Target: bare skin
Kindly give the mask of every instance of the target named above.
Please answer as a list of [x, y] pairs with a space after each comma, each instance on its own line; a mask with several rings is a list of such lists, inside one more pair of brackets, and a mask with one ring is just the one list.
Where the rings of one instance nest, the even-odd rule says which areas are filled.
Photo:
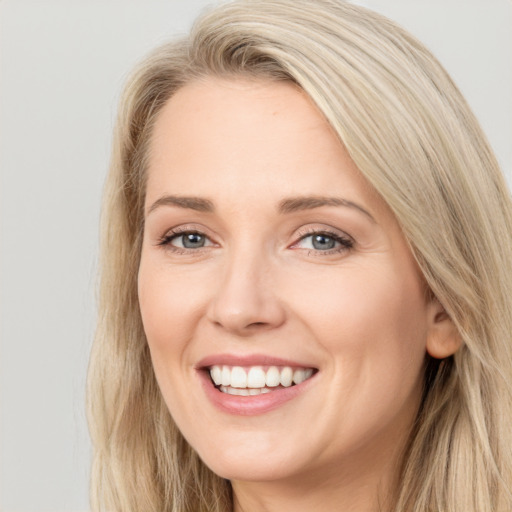
[[[396, 482], [397, 463], [419, 406], [426, 353], [443, 358], [456, 350], [452, 326], [438, 302], [427, 298], [424, 283], [392, 212], [366, 182], [322, 116], [305, 95], [291, 84], [212, 79], [187, 85], [171, 98], [157, 119], [150, 150], [146, 203], [146, 220], [139, 276], [139, 300], [155, 373], [168, 408], [185, 438], [214, 472], [232, 481], [236, 512], [364, 511], [378, 511]], [[292, 398], [276, 402], [272, 407], [249, 415], [240, 403], [253, 397], [233, 399], [215, 388], [201, 362], [227, 356], [245, 361], [260, 357], [285, 359], [295, 365], [314, 369], [314, 374]]]

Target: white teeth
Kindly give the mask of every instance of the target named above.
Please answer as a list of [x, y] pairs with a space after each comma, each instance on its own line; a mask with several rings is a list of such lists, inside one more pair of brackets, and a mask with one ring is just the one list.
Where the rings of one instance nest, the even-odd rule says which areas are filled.
[[313, 373], [313, 369], [298, 369], [300, 370], [295, 370], [293, 374], [293, 381], [295, 384], [299, 384], [304, 381], [311, 377]]
[[[298, 369], [294, 371], [293, 376], [293, 381], [295, 384], [299, 384], [305, 380], [305, 371], [301, 369]], [[214, 380], [214, 382], [216, 382], [214, 376], [213, 378], [213, 374], [212, 377]]]
[[280, 373], [278, 368], [274, 366], [268, 369], [266, 375], [266, 385], [269, 387], [275, 387], [279, 385], [280, 383]]
[[223, 365], [222, 370], [222, 376], [221, 383], [224, 387], [230, 385], [231, 381], [231, 371], [229, 367]]
[[236, 366], [231, 369], [231, 381], [230, 386], [237, 388], [247, 388], [247, 375], [245, 371], [242, 367]]
[[220, 386], [219, 390], [230, 395], [243, 396], [253, 396], [267, 393], [271, 391], [270, 389], [266, 388], [253, 388], [255, 389], [247, 388], [236, 388], [228, 386]]
[[218, 366], [213, 366], [210, 371], [211, 376], [213, 381], [214, 381], [215, 385], [220, 385], [222, 382], [222, 369]]
[[285, 387], [289, 387], [292, 385], [293, 377], [293, 372], [292, 368], [288, 367], [286, 367], [282, 369], [280, 376], [280, 381], [281, 385]]
[[250, 388], [260, 388], [265, 387], [266, 383], [265, 373], [261, 367], [255, 366], [257, 367], [251, 367], [248, 373], [247, 382], [247, 386]]
[[[261, 366], [255, 366], [247, 368], [239, 366], [215, 365], [210, 368], [210, 374], [214, 384], [226, 393], [246, 396], [269, 392], [278, 386], [289, 387], [293, 384], [299, 384], [311, 377], [313, 373], [313, 369], [309, 368], [298, 368], [294, 369], [288, 366], [281, 367], [273, 366], [269, 367], [266, 372]], [[238, 393], [241, 389], [244, 393]]]

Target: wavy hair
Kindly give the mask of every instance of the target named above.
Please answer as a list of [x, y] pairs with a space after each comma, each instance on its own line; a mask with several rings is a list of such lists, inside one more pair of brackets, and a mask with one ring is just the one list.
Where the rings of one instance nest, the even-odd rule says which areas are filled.
[[424, 398], [399, 470], [399, 487], [389, 496], [393, 512], [503, 512], [512, 510], [512, 306], [512, 207], [509, 192], [494, 155], [472, 112], [445, 70], [423, 45], [393, 22], [369, 10], [338, 0], [235, 0], [204, 13], [187, 37], [164, 45], [147, 57], [134, 72], [122, 96], [103, 204], [98, 325], [89, 367], [88, 388], [88, 416], [94, 449], [91, 488], [93, 510], [115, 512], [225, 512], [233, 509], [230, 483], [211, 472], [182, 437], [165, 406], [156, 383], [139, 311], [137, 281], [142, 232], [147, 150], [154, 122], [166, 101], [183, 85], [209, 76], [244, 77], [292, 82], [304, 90], [329, 122], [360, 171], [393, 210], [432, 294], [438, 299], [452, 319], [464, 343], [454, 356], [441, 361], [430, 359], [425, 376]]

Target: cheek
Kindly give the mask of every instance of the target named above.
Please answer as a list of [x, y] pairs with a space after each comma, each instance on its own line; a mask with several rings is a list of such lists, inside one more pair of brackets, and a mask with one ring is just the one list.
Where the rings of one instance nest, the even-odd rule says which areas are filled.
[[332, 404], [330, 415], [333, 425], [338, 425], [337, 419], [342, 409], [345, 420], [345, 431], [354, 433], [354, 444], [360, 435], [370, 438], [378, 432], [389, 430], [399, 432], [413, 421], [421, 397], [427, 328], [422, 289], [416, 280], [395, 272], [372, 272], [368, 269], [362, 275], [355, 271], [347, 274], [343, 280], [330, 283], [333, 291], [325, 301], [326, 293], [317, 295], [316, 305], [312, 307], [309, 328], [316, 331], [318, 340], [332, 357], [332, 383], [326, 402]]
[[401, 270], [389, 265], [359, 267], [354, 266], [341, 269], [337, 272], [331, 272], [322, 279], [321, 275], [311, 276], [306, 280], [303, 274], [300, 280], [288, 279], [300, 283], [300, 290], [290, 290], [289, 295], [293, 300], [296, 309], [304, 312], [302, 316], [315, 332], [319, 330], [326, 339], [341, 339], [356, 346], [364, 346], [384, 336], [394, 334], [397, 343], [407, 346], [407, 338], [417, 339], [417, 333], [426, 333], [426, 308], [421, 283], [418, 274], [406, 268]]
[[330, 279], [303, 281], [303, 294], [295, 293], [295, 309], [304, 312], [301, 316], [306, 327], [332, 360], [336, 379], [344, 386], [356, 387], [374, 392], [376, 397], [382, 397], [381, 393], [407, 393], [415, 386], [420, 378], [426, 351], [427, 327], [426, 307], [421, 282], [415, 269], [395, 269], [392, 265], [360, 268], [348, 268], [331, 275]]
[[201, 306], [204, 301], [204, 289], [193, 285], [194, 281], [182, 273], [172, 273], [165, 262], [158, 261], [143, 252], [138, 277], [138, 293], [141, 315], [155, 375], [164, 399], [176, 421], [188, 406], [179, 398], [188, 392], [183, 386], [182, 371], [191, 369], [187, 363], [187, 349], [203, 310]]
[[143, 253], [138, 278], [138, 294], [140, 307], [144, 328], [148, 342], [153, 353], [157, 351], [171, 351], [176, 352], [190, 336], [202, 313], [205, 300], [205, 286], [195, 286], [195, 282], [200, 282], [200, 276], [187, 276], [186, 272], [178, 273], [169, 271], [164, 263], [151, 261], [151, 255], [145, 258]]

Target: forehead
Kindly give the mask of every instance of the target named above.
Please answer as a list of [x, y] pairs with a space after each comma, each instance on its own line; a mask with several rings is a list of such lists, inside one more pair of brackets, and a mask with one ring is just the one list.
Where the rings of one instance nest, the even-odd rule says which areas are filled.
[[217, 200], [238, 198], [243, 201], [264, 197], [277, 201], [279, 196], [295, 196], [307, 194], [332, 195], [335, 188], [345, 197], [366, 195], [374, 203], [378, 198], [351, 159], [334, 131], [307, 95], [292, 83], [241, 79], [231, 80], [210, 78], [186, 85], [175, 94], [162, 109], [156, 121], [150, 146], [147, 195], [147, 202], [157, 199], [157, 195], [165, 193], [202, 195]]
[[329, 145], [340, 150], [341, 146], [327, 123], [305, 93], [290, 83], [235, 79], [231, 80], [210, 78], [189, 84], [179, 90], [167, 103], [159, 114], [152, 134], [150, 160], [152, 166], [169, 163], [169, 159], [189, 163], [197, 159], [208, 157], [223, 161], [224, 165], [247, 156], [257, 154], [258, 160], [264, 161], [276, 156], [291, 157], [286, 151], [293, 148], [296, 153], [297, 144], [309, 141], [308, 148], [325, 149]]

